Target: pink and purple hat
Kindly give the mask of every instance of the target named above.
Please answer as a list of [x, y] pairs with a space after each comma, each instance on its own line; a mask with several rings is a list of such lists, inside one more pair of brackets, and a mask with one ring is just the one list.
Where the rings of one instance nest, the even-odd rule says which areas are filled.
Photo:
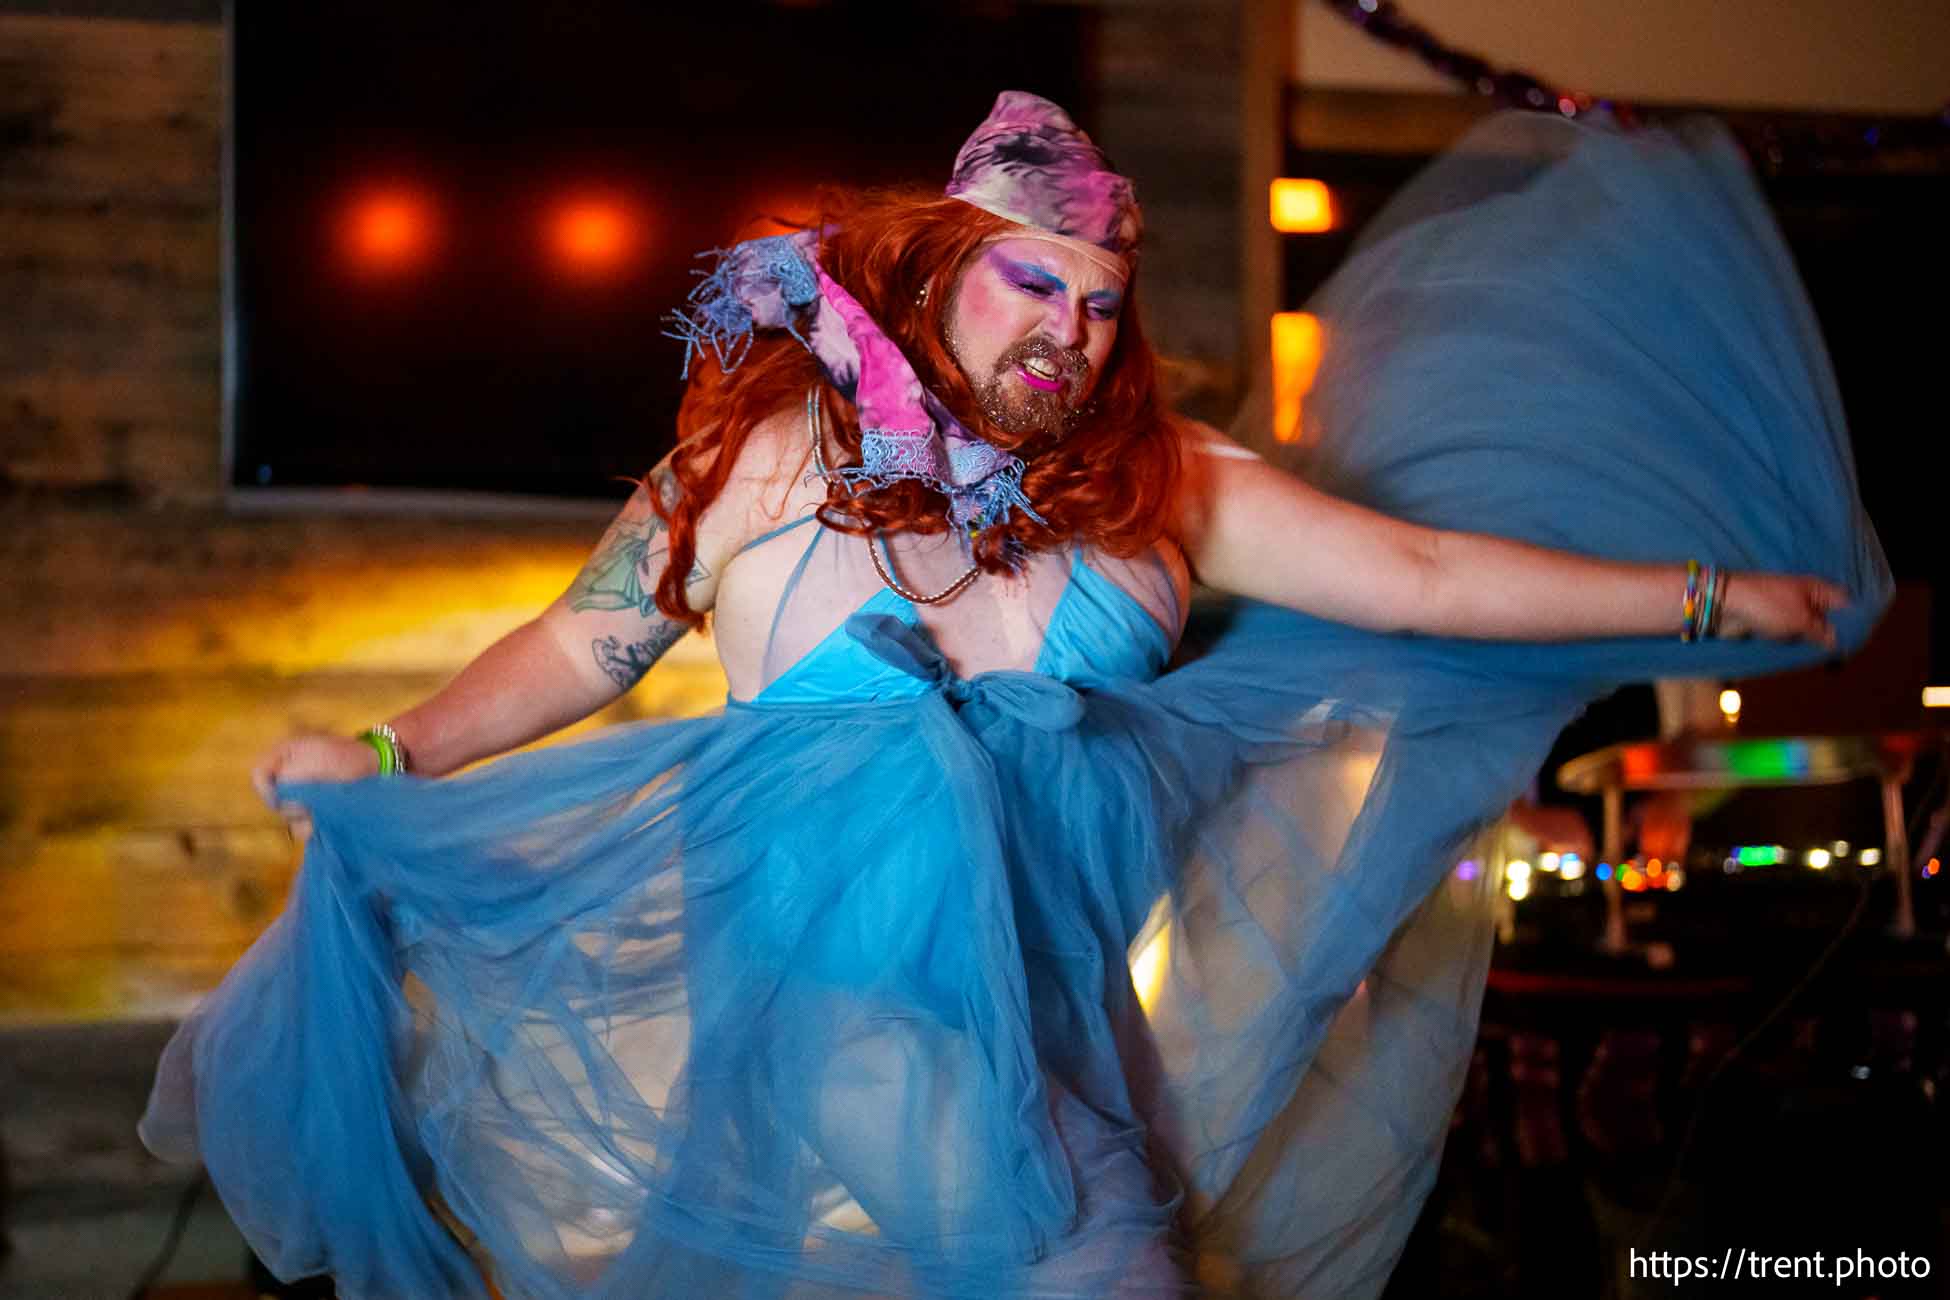
[[1132, 182], [1116, 172], [1106, 156], [1056, 103], [1024, 91], [1004, 91], [958, 153], [946, 194], [1037, 232], [1023, 237], [1055, 237], [1121, 275], [1127, 275], [1143, 230]]

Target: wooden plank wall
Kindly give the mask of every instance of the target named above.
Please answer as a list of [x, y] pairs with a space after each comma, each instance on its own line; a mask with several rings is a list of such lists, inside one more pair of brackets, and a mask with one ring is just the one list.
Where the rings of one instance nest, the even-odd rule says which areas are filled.
[[220, 149], [221, 41], [211, 26], [12, 16], [0, 17], [0, 297], [10, 305], [0, 352], [2, 480], [13, 493], [48, 487], [120, 490], [152, 500], [211, 499], [215, 490], [220, 359], [217, 178]]
[[1121, 171], [1134, 179], [1146, 223], [1140, 296], [1148, 338], [1167, 360], [1166, 381], [1179, 405], [1189, 413], [1225, 426], [1237, 404], [1242, 386], [1240, 203], [1245, 95], [1242, 85], [1245, 17], [1239, 0], [1100, 0], [1095, 117], [1087, 126]]
[[[600, 529], [601, 520], [237, 514], [225, 508], [220, 480], [222, 36], [211, 0], [102, 0], [80, 8], [0, 0], [0, 416], [0, 970], [0, 1023], [174, 1013], [209, 986], [277, 910], [296, 864], [295, 845], [246, 788], [249, 757], [296, 724], [348, 731], [411, 703], [561, 589]], [[1237, 348], [1237, 7], [1226, 0], [1103, 0], [1098, 135], [1140, 183], [1155, 237], [1146, 259], [1148, 314], [1156, 341], [1188, 361], [1182, 372], [1202, 413], [1223, 416]], [[692, 712], [713, 706], [724, 688], [707, 646], [695, 638], [624, 702], [594, 722]]]
[[[255, 803], [244, 777], [252, 754], [297, 724], [347, 730], [405, 707], [562, 588], [602, 525], [599, 518], [490, 520], [235, 514], [223, 508], [220, 475], [219, 189], [223, 33], [214, 23], [0, 14], [0, 339], [0, 878], [0, 1021], [171, 1013], [213, 983], [277, 910], [297, 861], [281, 822]], [[722, 680], [702, 645], [600, 720], [696, 711], [722, 697]]]

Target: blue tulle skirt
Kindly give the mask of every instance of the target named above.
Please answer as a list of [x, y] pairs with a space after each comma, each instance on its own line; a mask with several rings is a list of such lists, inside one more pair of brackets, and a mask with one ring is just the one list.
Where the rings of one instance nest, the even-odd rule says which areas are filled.
[[[613, 728], [581, 742], [505, 758], [461, 777], [287, 787], [316, 825], [290, 906], [169, 1046], [142, 1134], [159, 1154], [203, 1160], [252, 1246], [282, 1275], [332, 1272], [346, 1297], [482, 1296], [484, 1267], [506, 1297], [835, 1296], [1375, 1295], [1427, 1195], [1471, 1046], [1487, 957], [1490, 878], [1451, 870], [1468, 843], [1525, 785], [1560, 727], [1597, 691], [1651, 676], [1746, 675], [1810, 662], [1808, 647], [1640, 640], [1502, 645], [1367, 633], [1243, 602], [1211, 611], [1167, 672], [1066, 681], [1020, 672], [959, 680], [886, 620], [849, 623], [853, 640], [931, 684], [900, 699], [731, 705], [710, 718]], [[1292, 468], [1404, 517], [1615, 557], [1821, 573], [1857, 596], [1838, 621], [1845, 644], [1859, 644], [1888, 596], [1888, 572], [1858, 503], [1848, 443], [1819, 336], [1780, 241], [1737, 154], [1711, 126], [1649, 136], [1515, 117], [1493, 122], [1409, 189], [1315, 303], [1328, 343]], [[1268, 536], [1268, 562], [1308, 541]]]

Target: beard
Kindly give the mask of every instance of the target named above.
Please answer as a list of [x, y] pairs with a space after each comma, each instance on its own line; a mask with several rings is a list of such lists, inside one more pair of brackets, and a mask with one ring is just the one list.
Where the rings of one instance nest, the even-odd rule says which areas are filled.
[[[1001, 431], [1017, 436], [1062, 435], [1078, 420], [1092, 370], [1087, 356], [1078, 349], [1061, 347], [1043, 336], [1033, 335], [1010, 346], [998, 358], [990, 374], [979, 382], [970, 375], [972, 392], [984, 416]], [[1059, 387], [1051, 392], [1040, 391], [1023, 382], [1016, 372], [1034, 357], [1056, 367]], [[951, 340], [951, 352], [960, 353]]]

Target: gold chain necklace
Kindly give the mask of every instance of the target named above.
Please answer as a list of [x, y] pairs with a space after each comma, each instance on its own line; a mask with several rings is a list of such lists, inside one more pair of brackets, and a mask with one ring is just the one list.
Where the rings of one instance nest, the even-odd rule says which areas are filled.
[[932, 604], [946, 601], [970, 585], [980, 573], [979, 565], [973, 565], [950, 585], [934, 595], [922, 595], [907, 588], [896, 580], [884, 565], [880, 554], [879, 533], [864, 537], [874, 566], [884, 585], [908, 601], [919, 604]]
[[[925, 595], [907, 588], [890, 573], [881, 557], [880, 534], [870, 533], [864, 537], [873, 566], [885, 586], [903, 598], [915, 604], [936, 604], [948, 600], [971, 584], [980, 574], [980, 564], [975, 564], [941, 591], [932, 595]], [[807, 401], [807, 424], [811, 441], [813, 462], [816, 473], [823, 479], [830, 479], [823, 453], [823, 438], [820, 385], [809, 386]]]

